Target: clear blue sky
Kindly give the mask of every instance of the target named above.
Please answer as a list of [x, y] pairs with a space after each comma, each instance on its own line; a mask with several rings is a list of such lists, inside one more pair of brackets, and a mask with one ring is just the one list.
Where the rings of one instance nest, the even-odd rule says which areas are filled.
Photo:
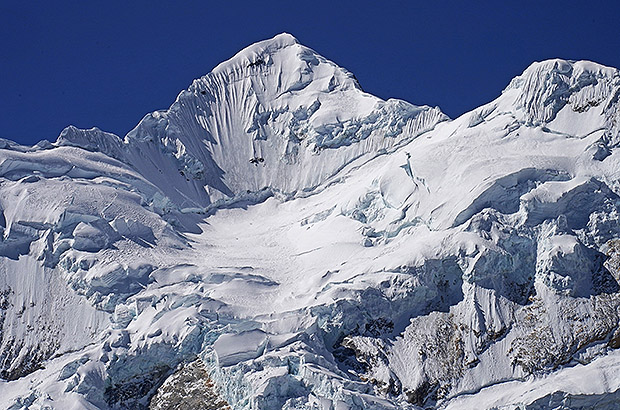
[[353, 72], [365, 90], [383, 98], [400, 98], [415, 104], [437, 105], [452, 118], [495, 98], [512, 78], [534, 61], [555, 57], [592, 60], [620, 68], [620, 4], [616, 1], [423, 1], [237, 1], [23, 1], [1, 0], [0, 8], [0, 137], [31, 144], [43, 139], [54, 140], [65, 126], [72, 124], [86, 129], [94, 126], [124, 136], [147, 112], [168, 107], [174, 100], [178, 92], [247, 45], [285, 31], [297, 37], [300, 42]]

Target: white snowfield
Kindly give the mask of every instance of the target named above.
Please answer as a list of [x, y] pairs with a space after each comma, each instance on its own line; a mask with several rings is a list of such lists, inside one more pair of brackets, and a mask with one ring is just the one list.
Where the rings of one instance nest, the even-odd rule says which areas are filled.
[[608, 408], [620, 402], [620, 154], [620, 71], [585, 61], [551, 60], [533, 64], [492, 102], [451, 121], [438, 108], [420, 107], [398, 100], [382, 100], [362, 91], [353, 75], [284, 34], [246, 48], [180, 93], [170, 109], [149, 114], [123, 138], [98, 130], [65, 129], [54, 144], [44, 141], [30, 148], [2, 140], [0, 162], [0, 409], [98, 409], [165, 408], [149, 401], [180, 394], [169, 390], [195, 369], [206, 369], [220, 396], [234, 409], [266, 409], [567, 408], [574, 406]]

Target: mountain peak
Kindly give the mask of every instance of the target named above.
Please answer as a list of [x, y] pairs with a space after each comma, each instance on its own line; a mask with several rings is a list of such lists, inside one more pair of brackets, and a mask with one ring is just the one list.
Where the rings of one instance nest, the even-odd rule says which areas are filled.
[[[127, 144], [142, 153], [155, 142], [158, 147], [151, 155], [150, 161], [142, 161], [138, 156], [132, 163], [145, 175], [157, 175], [164, 170], [153, 165], [173, 160], [175, 180], [155, 184], [188, 207], [203, 206], [217, 200], [241, 194], [269, 189], [288, 194], [310, 189], [319, 185], [356, 157], [391, 147], [403, 139], [411, 139], [447, 118], [438, 108], [417, 107], [405, 102], [393, 100], [386, 101], [362, 91], [352, 73], [301, 44], [290, 34], [284, 33], [249, 46], [218, 66], [210, 73], [194, 81], [187, 90], [182, 91], [169, 109], [148, 114], [126, 137]], [[337, 149], [338, 153], [326, 153]]]
[[[272, 38], [255, 43], [238, 52], [230, 59], [219, 64], [210, 73], [195, 81], [190, 90], [195, 92], [192, 87], [201, 86], [209, 88], [209, 84], [222, 82], [227, 83], [241, 81], [247, 81], [252, 78], [252, 90], [269, 98], [282, 96], [287, 93], [301, 91], [308, 91], [316, 87], [329, 92], [339, 89], [350, 88], [360, 88], [354, 76], [347, 70], [330, 61], [311, 49], [299, 43], [296, 38], [287, 33], [281, 33]], [[270, 76], [274, 80], [272, 84], [265, 84]]]
[[249, 47], [181, 92], [170, 108], [149, 114], [123, 139], [99, 129], [66, 128], [55, 143], [28, 148], [0, 141], [0, 408], [173, 408], [182, 404], [190, 408], [314, 409], [535, 408], [573, 396], [585, 407], [620, 398], [620, 220], [620, 152], [613, 142], [620, 140], [620, 80], [617, 71], [593, 63], [553, 60], [533, 64], [496, 100], [451, 122], [436, 108], [377, 98], [360, 90], [348, 72], [284, 34]]
[[228, 71], [231, 66], [240, 65], [248, 65], [253, 64], [257, 66], [261, 64], [259, 60], [262, 60], [265, 56], [274, 54], [279, 50], [296, 45], [301, 45], [295, 37], [288, 33], [280, 33], [272, 38], [261, 41], [258, 42], [246, 47], [237, 53], [230, 59], [221, 63], [212, 70], [212, 74]]
[[526, 110], [528, 122], [535, 124], [547, 123], [553, 120], [561, 109], [568, 104], [577, 112], [584, 112], [592, 107], [596, 107], [614, 96], [616, 90], [620, 87], [620, 75], [617, 69], [605, 66], [589, 61], [578, 61], [558, 59], [551, 59], [531, 64], [520, 76], [513, 79], [505, 91], [518, 90], [518, 96], [515, 105]]

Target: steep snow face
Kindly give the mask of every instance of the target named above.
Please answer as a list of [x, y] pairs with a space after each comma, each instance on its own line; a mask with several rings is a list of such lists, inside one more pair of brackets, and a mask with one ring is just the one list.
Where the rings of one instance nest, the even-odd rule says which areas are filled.
[[[0, 146], [0, 338], [0, 406], [8, 408], [159, 408], [177, 404], [187, 394], [202, 406], [242, 409], [413, 409], [419, 406], [466, 408], [479, 399], [490, 406], [537, 406], [565, 397], [588, 401], [587, 394], [605, 395], [618, 389], [617, 383], [605, 382], [620, 369], [617, 352], [620, 342], [620, 155], [617, 149], [618, 71], [591, 63], [554, 60], [533, 64], [495, 100], [450, 122], [436, 109], [365, 95], [351, 75], [284, 34], [247, 48], [183, 91], [169, 110], [149, 114], [123, 139], [96, 129], [66, 128], [56, 143], [25, 147], [3, 141]], [[602, 380], [590, 388], [580, 375]], [[31, 329], [33, 321], [47, 325]]]
[[385, 101], [363, 92], [352, 74], [299, 43], [290, 34], [283, 34], [250, 46], [200, 79], [195, 80], [187, 90], [182, 91], [170, 109], [147, 114], [136, 128], [127, 134], [122, 145], [116, 137], [95, 130], [81, 131], [70, 129], [62, 134], [58, 143], [82, 146], [88, 150], [95, 145], [116, 158], [122, 149], [124, 160], [159, 187], [173, 201], [184, 208], [203, 207], [212, 202], [266, 189], [288, 194], [311, 190], [322, 183], [349, 162], [363, 155], [376, 155], [377, 151], [389, 148], [431, 129], [439, 122], [448, 118], [436, 108], [417, 107], [400, 100]]
[[585, 61], [573, 62], [557, 59], [532, 64], [521, 76], [514, 78], [505, 91], [511, 98], [510, 104], [523, 111], [524, 119], [528, 124], [545, 126], [550, 131], [584, 138], [589, 133], [605, 129], [599, 145], [599, 149], [595, 154], [599, 160], [609, 154], [609, 146], [617, 146], [620, 141], [620, 107], [618, 103], [620, 96], [620, 72], [616, 69]]
[[620, 82], [620, 74], [617, 69], [606, 67], [586, 61], [572, 62], [556, 59], [533, 64], [520, 76], [512, 80], [506, 91], [514, 89], [520, 91], [517, 100], [517, 107], [526, 110], [528, 120], [533, 124], [548, 123], [552, 122], [560, 111], [567, 105], [575, 112], [579, 113], [587, 111], [596, 106], [606, 110], [612, 101], [608, 100], [615, 92]]

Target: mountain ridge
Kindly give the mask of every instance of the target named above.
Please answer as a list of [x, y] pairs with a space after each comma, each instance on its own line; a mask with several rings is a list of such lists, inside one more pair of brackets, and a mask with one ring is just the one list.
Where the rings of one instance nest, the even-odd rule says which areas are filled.
[[[172, 178], [174, 167], [180, 176], [165, 182], [181, 187], [188, 207], [203, 207], [213, 201], [249, 190], [255, 192], [269, 186], [287, 193], [308, 189], [321, 183], [353, 159], [370, 151], [388, 148], [398, 139], [385, 139], [384, 135], [397, 136], [406, 131], [412, 138], [448, 118], [436, 108], [414, 106], [402, 101], [392, 100], [384, 101], [362, 92], [352, 74], [300, 44], [291, 35], [283, 34], [249, 47], [215, 68], [212, 72], [194, 81], [187, 90], [182, 91], [169, 109], [148, 114], [124, 138], [126, 160], [143, 174], [155, 174], [163, 171], [143, 161], [137, 151], [151, 150], [150, 157], [160, 157], [155, 162], [169, 165], [163, 173]], [[119, 156], [119, 141], [110, 135], [69, 129], [62, 132], [57, 144], [93, 146], [92, 139], [109, 150], [112, 156]], [[325, 170], [298, 176], [300, 170], [296, 163], [306, 164], [317, 161], [322, 162], [316, 168]], [[322, 150], [347, 146], [338, 156], [344, 158], [340, 161], [329, 152], [327, 164], [318, 153]], [[366, 148], [353, 143], [368, 139]], [[173, 197], [164, 184], [155, 184]], [[158, 147], [150, 147], [148, 142], [155, 142]], [[106, 135], [110, 142], [100, 141]], [[338, 110], [341, 105], [347, 110]]]
[[[0, 149], [0, 370], [0, 405], [10, 408], [158, 408], [169, 397], [179, 397], [178, 380], [187, 380], [216, 403], [242, 409], [473, 408], [479, 396], [488, 407], [538, 405], [557, 389], [569, 397], [618, 391], [612, 382], [605, 391], [588, 389], [586, 379], [620, 372], [616, 343], [620, 320], [620, 289], [617, 262], [620, 212], [618, 70], [587, 62], [552, 60], [532, 64], [496, 99], [451, 121], [438, 109], [374, 97], [362, 91], [351, 74], [284, 34], [246, 48], [180, 93], [170, 109], [148, 113], [124, 139], [97, 129], [66, 128], [56, 141], [28, 148], [6, 142]], [[571, 391], [561, 380], [565, 374], [587, 386]], [[530, 377], [536, 381], [537, 390], [519, 398]], [[220, 397], [199, 383], [207, 373]], [[570, 371], [575, 362], [583, 363], [582, 376]], [[495, 386], [505, 386], [508, 393], [499, 395]]]

